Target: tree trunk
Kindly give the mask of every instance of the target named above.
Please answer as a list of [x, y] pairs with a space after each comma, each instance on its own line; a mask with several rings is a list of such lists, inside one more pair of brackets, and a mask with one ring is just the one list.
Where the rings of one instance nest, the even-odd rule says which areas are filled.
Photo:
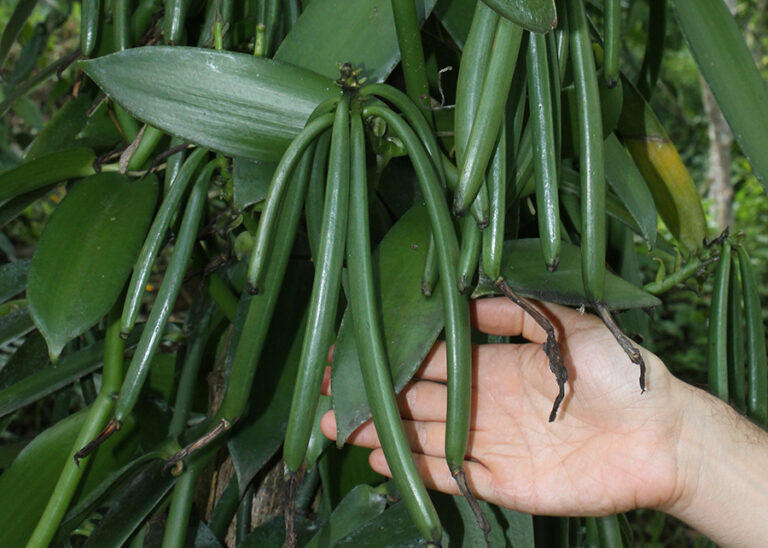
[[708, 184], [708, 196], [712, 201], [710, 208], [710, 216], [716, 223], [717, 227], [721, 231], [732, 224], [733, 216], [732, 208], [733, 196], [733, 188], [731, 182], [731, 148], [733, 137], [725, 119], [712, 93], [702, 78], [702, 99], [708, 122], [709, 151]]

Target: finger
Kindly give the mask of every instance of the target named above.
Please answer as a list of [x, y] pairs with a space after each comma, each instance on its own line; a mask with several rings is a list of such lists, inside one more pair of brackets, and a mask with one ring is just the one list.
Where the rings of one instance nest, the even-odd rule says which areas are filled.
[[446, 360], [446, 343], [438, 340], [433, 346], [415, 375], [416, 378], [439, 382], [447, 383]]
[[327, 438], [333, 441], [337, 440], [337, 430], [334, 412], [332, 410], [326, 412], [321, 418], [320, 424], [323, 435]]
[[[427, 487], [449, 494], [459, 494], [456, 483], [452, 476], [444, 458], [419, 454], [412, 454], [416, 466]], [[471, 491], [480, 498], [487, 499], [492, 493], [492, 480], [490, 472], [481, 464], [471, 461], [464, 461], [463, 468]], [[385, 476], [392, 477], [383, 452], [380, 448], [374, 450], [369, 457], [369, 463], [374, 471]]]
[[[445, 423], [403, 420], [403, 426], [405, 434], [412, 452], [420, 453], [444, 458], [445, 432]], [[353, 445], [373, 449], [382, 447], [373, 422], [367, 421], [350, 435], [347, 441]]]
[[447, 400], [447, 388], [445, 384], [423, 380], [409, 383], [398, 397], [401, 414], [406, 419], [424, 421], [445, 421]]
[[[509, 336], [521, 336], [533, 342], [541, 343], [546, 341], [546, 334], [536, 321], [522, 309], [505, 297], [473, 300], [471, 304], [471, 309], [473, 324], [481, 331], [490, 335]], [[571, 325], [597, 320], [590, 314], [585, 315], [573, 309], [555, 304], [539, 301], [529, 300], [537, 308], [554, 324], [566, 328]]]
[[326, 366], [321, 386], [321, 394], [328, 396], [331, 396], [331, 366]]

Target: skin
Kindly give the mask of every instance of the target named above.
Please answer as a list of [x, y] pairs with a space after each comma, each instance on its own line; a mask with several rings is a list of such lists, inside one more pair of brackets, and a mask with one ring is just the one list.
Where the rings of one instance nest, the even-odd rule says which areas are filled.
[[[541, 347], [546, 335], [534, 321], [504, 297], [472, 302], [473, 323], [480, 331], [493, 335], [523, 336], [530, 343], [474, 346], [473, 411], [465, 468], [470, 487], [479, 498], [520, 511], [546, 515], [607, 515], [641, 507], [662, 510], [682, 519], [723, 546], [762, 546], [768, 531], [768, 435], [719, 400], [673, 377], [659, 358], [642, 348], [648, 371], [647, 393], [641, 394], [637, 387], [637, 371], [597, 317], [552, 304], [538, 303], [555, 326], [569, 376], [566, 398], [554, 424], [546, 421], [557, 389]], [[438, 342], [398, 401], [418, 469], [428, 487], [454, 494], [458, 492], [444, 459], [446, 389], [445, 346]], [[369, 460], [374, 471], [391, 476], [372, 423], [367, 422], [350, 437], [350, 443], [373, 449]], [[323, 416], [321, 425], [325, 436], [335, 440], [336, 430], [332, 411]], [[329, 393], [327, 379], [322, 388]]]

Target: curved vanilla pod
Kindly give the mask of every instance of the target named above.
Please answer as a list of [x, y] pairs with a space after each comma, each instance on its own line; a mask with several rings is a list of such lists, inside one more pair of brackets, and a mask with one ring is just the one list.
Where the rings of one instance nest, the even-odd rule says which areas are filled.
[[138, 398], [149, 371], [149, 367], [158, 347], [183, 281], [207, 202], [207, 192], [212, 173], [219, 165], [218, 160], [212, 160], [201, 170], [190, 193], [172, 255], [140, 339], [128, 369], [115, 406], [114, 422], [120, 425], [132, 410]]
[[711, 391], [721, 399], [728, 402], [728, 362], [727, 355], [728, 339], [727, 334], [728, 296], [731, 262], [731, 244], [726, 240], [723, 244], [714, 285], [710, 309], [708, 347], [708, 384]]
[[459, 180], [454, 198], [453, 208], [454, 214], [460, 217], [464, 215], [476, 196], [484, 180], [484, 175], [497, 138], [518, 56], [523, 29], [505, 18], [500, 18], [496, 32], [494, 43], [476, 114], [459, 171]]
[[507, 157], [506, 151], [507, 147], [507, 138], [506, 123], [503, 123], [487, 175], [487, 181], [490, 197], [490, 219], [489, 226], [482, 232], [482, 268], [485, 274], [492, 280], [496, 280], [500, 274], [503, 249], [506, 213]]
[[198, 167], [208, 153], [207, 149], [198, 148], [193, 151], [183, 164], [166, 195], [152, 224], [135, 264], [128, 288], [121, 320], [121, 334], [126, 338], [135, 325], [151, 270], [162, 246], [169, 225]]
[[350, 305], [365, 388], [377, 432], [389, 466], [404, 502], [419, 530], [426, 540], [438, 546], [441, 541], [442, 529], [438, 516], [415, 466], [403, 428], [395, 396], [376, 303], [371, 256], [369, 228], [364, 133], [360, 114], [356, 111], [352, 116], [351, 141], [351, 189], [349, 219], [349, 228], [347, 232], [347, 262], [349, 274]]
[[304, 128], [288, 147], [279, 162], [272, 179], [260, 219], [248, 268], [247, 281], [249, 285], [249, 290], [253, 295], [259, 292], [266, 259], [269, 255], [277, 224], [277, 219], [290, 176], [306, 148], [321, 134], [334, 123], [334, 115], [326, 112], [328, 108], [336, 106], [338, 99], [333, 99], [322, 103], [316, 109]]
[[[467, 484], [463, 468], [463, 463], [466, 452], [469, 429], [471, 398], [471, 349], [468, 299], [461, 295], [455, 283], [444, 283], [441, 290], [444, 305], [448, 388], [448, 402], [446, 420], [446, 460], [460, 490], [470, 504], [485, 534], [490, 530], [487, 520]], [[427, 153], [414, 132], [400, 117], [390, 110], [378, 105], [369, 105], [364, 108], [363, 115], [381, 117], [402, 141], [413, 163], [426, 204], [437, 249], [440, 278], [445, 281], [456, 280], [456, 265], [459, 249], [451, 217], [444, 199], [442, 190]]]
[[606, 234], [604, 156], [602, 122], [600, 103], [594, 99], [598, 96], [598, 86], [593, 52], [583, 0], [567, 0], [572, 68], [576, 95], [579, 135], [579, 153], [581, 192], [581, 210], [582, 224], [581, 229], [582, 269], [585, 292], [593, 302], [602, 302], [605, 280]]
[[558, 171], [551, 89], [545, 36], [529, 32], [529, 38], [526, 62], [527, 63], [530, 119], [533, 134], [537, 215], [540, 239], [545, 262], [550, 271], [556, 270], [559, 263], [560, 241], [560, 225], [558, 183]]
[[298, 471], [303, 461], [311, 431], [328, 353], [332, 340], [341, 283], [348, 215], [350, 175], [349, 140], [349, 97], [346, 93], [338, 103], [333, 123], [324, 209], [318, 252], [314, 260], [315, 273], [307, 323], [284, 443], [283, 456], [286, 468], [292, 472]]
[[747, 398], [749, 415], [760, 425], [764, 427], [768, 426], [768, 368], [766, 364], [766, 352], [765, 333], [762, 318], [762, 310], [755, 277], [748, 254], [743, 247], [738, 247], [738, 253], [744, 300], [744, 310], [747, 324], [746, 333], [748, 388]]
[[609, 90], [618, 84], [619, 69], [619, 59], [621, 47], [621, 4], [620, 0], [606, 0], [604, 3], [604, 13], [605, 27], [604, 38], [605, 42], [604, 55], [605, 55], [604, 76]]

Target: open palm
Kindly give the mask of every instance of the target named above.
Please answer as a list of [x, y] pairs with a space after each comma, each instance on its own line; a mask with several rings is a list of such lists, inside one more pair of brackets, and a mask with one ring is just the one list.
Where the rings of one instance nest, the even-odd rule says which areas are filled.
[[[557, 388], [541, 346], [546, 339], [544, 331], [515, 305], [504, 298], [474, 301], [473, 318], [477, 329], [491, 335], [521, 336], [532, 342], [521, 344], [487, 344], [474, 348], [473, 411], [465, 468], [471, 488], [482, 499], [521, 511], [554, 515], [604, 515], [639, 507], [665, 507], [673, 501], [676, 489], [677, 454], [676, 443], [682, 420], [681, 404], [670, 397], [676, 382], [659, 359], [643, 349], [648, 369], [647, 393], [641, 394], [637, 380], [638, 372], [598, 318], [560, 306], [542, 303], [538, 305], [555, 326], [569, 377], [565, 400], [554, 423], [546, 422]], [[438, 343], [399, 399], [401, 412], [417, 465], [428, 486], [448, 493], [458, 493], [444, 458], [446, 382], [444, 343]], [[370, 456], [371, 467], [382, 474], [390, 474], [373, 425], [368, 421], [349, 438], [350, 443], [375, 449]], [[328, 437], [335, 438], [335, 422], [331, 411], [323, 418], [322, 429]]]

